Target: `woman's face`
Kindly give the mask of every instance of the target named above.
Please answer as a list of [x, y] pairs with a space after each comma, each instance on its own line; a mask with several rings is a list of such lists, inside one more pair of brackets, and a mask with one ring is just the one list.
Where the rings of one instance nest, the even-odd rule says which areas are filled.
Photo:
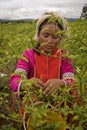
[[55, 23], [48, 23], [44, 25], [43, 25], [40, 32], [39, 31], [38, 37], [38, 41], [42, 50], [44, 50], [45, 53], [47, 53], [51, 52], [56, 48], [60, 41], [60, 38], [58, 33], [60, 29], [58, 27]]

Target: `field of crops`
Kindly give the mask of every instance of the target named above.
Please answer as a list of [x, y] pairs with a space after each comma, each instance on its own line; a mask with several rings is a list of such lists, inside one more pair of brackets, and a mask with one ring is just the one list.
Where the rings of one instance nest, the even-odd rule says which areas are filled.
[[[0, 23], [0, 125], [0, 130], [21, 130], [21, 121], [19, 117], [18, 119], [18, 114], [15, 109], [15, 112], [11, 111], [11, 93], [9, 85], [9, 79], [10, 75], [14, 72], [18, 58], [20, 57], [22, 53], [25, 49], [33, 47], [36, 45], [36, 41], [34, 40], [35, 28], [35, 21], [31, 21], [33, 22], [22, 22], [18, 23], [14, 22], [4, 23]], [[62, 48], [66, 50], [67, 51], [67, 55], [74, 60], [74, 65], [76, 76], [76, 83], [78, 87], [78, 91], [82, 99], [82, 104], [81, 106], [77, 106], [74, 100], [73, 103], [73, 108], [68, 108], [66, 104], [65, 104], [63, 108], [59, 109], [60, 112], [64, 114], [65, 117], [67, 117], [68, 113], [75, 115], [75, 116], [73, 120], [75, 121], [79, 120], [79, 124], [76, 127], [72, 124], [67, 124], [67, 128], [69, 128], [69, 130], [82, 130], [87, 129], [87, 20], [78, 20], [74, 22], [69, 22], [69, 30], [67, 34], [67, 38], [61, 43], [60, 48]], [[46, 105], [45, 103], [45, 107], [37, 108], [33, 108], [34, 118], [35, 118], [41, 114], [41, 111], [45, 113]], [[34, 121], [33, 120], [33, 124], [35, 127], [35, 130], [50, 130], [52, 126], [50, 126], [46, 128], [45, 127], [41, 128], [37, 128]], [[63, 93], [65, 94], [63, 98], [67, 100], [69, 98], [71, 101], [72, 97], [67, 96], [67, 93]], [[56, 128], [53, 130], [58, 130], [57, 124], [56, 124], [52, 127]], [[39, 119], [39, 124], [42, 123]], [[59, 99], [60, 101], [60, 96]]]

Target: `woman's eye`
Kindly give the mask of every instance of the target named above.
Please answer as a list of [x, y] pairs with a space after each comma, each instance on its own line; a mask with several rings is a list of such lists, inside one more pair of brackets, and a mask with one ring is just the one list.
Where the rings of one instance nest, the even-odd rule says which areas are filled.
[[48, 34], [44, 34], [44, 37], [48, 37], [50, 35]]
[[60, 37], [58, 35], [54, 35], [53, 38], [56, 39]]

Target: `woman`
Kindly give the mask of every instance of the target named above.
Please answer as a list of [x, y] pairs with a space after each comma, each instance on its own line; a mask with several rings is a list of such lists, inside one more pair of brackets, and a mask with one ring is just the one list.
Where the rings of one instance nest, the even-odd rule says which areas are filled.
[[[61, 88], [63, 88], [65, 86], [71, 86], [75, 81], [74, 71], [71, 60], [70, 60], [62, 55], [65, 55], [66, 53], [66, 52], [58, 47], [60, 43], [65, 36], [65, 34], [68, 28], [67, 29], [67, 24], [66, 20], [57, 13], [53, 12], [48, 12], [50, 13], [45, 13], [37, 22], [36, 29], [36, 33], [35, 38], [37, 41], [37, 45], [36, 47], [32, 49], [32, 48], [27, 50], [23, 53], [23, 57], [19, 59], [16, 68], [15, 73], [11, 76], [10, 85], [13, 91], [18, 93], [19, 98], [24, 95], [19, 94], [19, 92], [22, 92], [26, 90], [27, 86], [23, 84], [22, 83], [22, 78], [26, 78], [28, 81], [30, 80], [34, 81], [32, 83], [33, 88], [39, 90], [41, 89], [46, 98], [51, 95], [58, 93], [58, 89]], [[35, 97], [35, 98], [34, 102], [39, 101], [38, 95], [34, 95]], [[76, 95], [76, 93], [75, 91], [71, 92]], [[63, 128], [59, 130], [65, 130], [65, 128]], [[24, 124], [25, 130], [26, 128]]]

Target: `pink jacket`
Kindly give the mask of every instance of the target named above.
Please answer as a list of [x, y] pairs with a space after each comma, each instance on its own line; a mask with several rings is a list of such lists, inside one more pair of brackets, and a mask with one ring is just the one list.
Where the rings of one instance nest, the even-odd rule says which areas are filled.
[[[18, 72], [23, 71], [25, 75], [26, 75], [28, 79], [32, 78], [34, 75], [34, 51], [33, 49], [30, 49], [26, 50], [23, 54], [23, 58], [20, 58], [18, 61], [16, 68], [16, 72]], [[69, 59], [67, 58], [62, 57], [60, 71], [60, 78], [64, 80], [63, 81], [67, 84], [65, 85], [70, 85], [71, 83], [72, 81], [73, 83], [74, 77], [74, 70], [71, 63]], [[19, 91], [21, 82], [21, 77], [15, 74], [13, 74], [12, 76], [11, 74], [10, 82], [10, 86], [14, 92]], [[63, 50], [62, 52], [64, 52]]]

